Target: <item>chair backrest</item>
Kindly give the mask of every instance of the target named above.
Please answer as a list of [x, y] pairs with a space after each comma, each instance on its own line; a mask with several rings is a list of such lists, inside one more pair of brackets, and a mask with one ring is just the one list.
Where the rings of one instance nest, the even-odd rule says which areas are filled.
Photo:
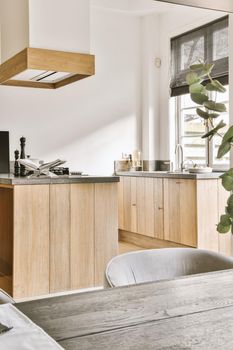
[[208, 272], [233, 268], [233, 258], [227, 257], [221, 254], [208, 251], [191, 248], [166, 248], [162, 249], [156, 249], [132, 252], [116, 256], [109, 263], [106, 269], [106, 279], [109, 286], [112, 287], [122, 286], [173, 278], [181, 276], [189, 275]]
[[13, 303], [14, 303], [14, 302], [13, 298], [4, 291], [1, 288], [0, 290], [0, 304]]

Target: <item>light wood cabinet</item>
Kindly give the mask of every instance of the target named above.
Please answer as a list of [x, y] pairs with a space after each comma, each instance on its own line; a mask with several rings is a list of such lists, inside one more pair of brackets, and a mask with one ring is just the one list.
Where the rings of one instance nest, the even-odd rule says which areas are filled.
[[4, 215], [0, 212], [0, 288], [4, 289], [17, 299], [43, 295], [51, 293], [98, 286], [103, 285], [106, 265], [110, 259], [118, 253], [118, 228], [117, 205], [117, 183], [109, 183], [54, 184], [36, 185], [15, 185], [5, 189], [0, 187], [0, 209], [4, 209]]
[[118, 207], [119, 217], [119, 227], [127, 231], [136, 232], [138, 232], [137, 223], [137, 213], [136, 202], [137, 198], [136, 183], [136, 177], [121, 177], [121, 180], [119, 184], [119, 191], [120, 195], [118, 198], [119, 203]]
[[197, 245], [197, 216], [196, 185], [196, 180], [176, 179], [164, 179], [164, 236], [165, 240], [172, 241], [184, 245], [196, 247]]
[[70, 257], [69, 250], [71, 246], [70, 228], [70, 185], [66, 184], [62, 184], [60, 185], [54, 185], [50, 186], [50, 245], [49, 243], [50, 251], [50, 292], [55, 292], [69, 290], [71, 286], [70, 283]]
[[[231, 233], [222, 235], [217, 232], [216, 227], [220, 217], [225, 211], [226, 200], [229, 195], [223, 188], [220, 179], [180, 179], [170, 178], [136, 177], [122, 176], [119, 186], [119, 198], [120, 238], [126, 242], [133, 243], [146, 248], [181, 246], [187, 246], [210, 250], [222, 253], [228, 255], [232, 255], [232, 237]], [[131, 221], [127, 221], [130, 216]], [[134, 218], [132, 226], [132, 216]]]
[[162, 179], [139, 177], [121, 177], [121, 180], [119, 184], [119, 228], [123, 230], [133, 232], [150, 237], [156, 237], [162, 239], [163, 237], [163, 186]]
[[94, 264], [95, 250], [94, 240], [95, 234], [94, 220], [95, 210], [94, 196], [95, 186], [94, 184], [75, 184], [71, 186], [71, 230], [70, 257], [71, 271], [70, 275], [71, 289], [86, 288], [90, 286], [94, 286], [95, 274]]
[[106, 266], [113, 256], [117, 255], [118, 249], [118, 229], [117, 231], [118, 224], [117, 207], [118, 209], [117, 192], [117, 186], [114, 184], [95, 184], [95, 220], [94, 218], [95, 225], [95, 258], [94, 262], [95, 272], [95, 286], [102, 286], [103, 284], [104, 275]]
[[216, 229], [216, 226], [219, 221], [220, 216], [225, 213], [225, 208], [229, 194], [222, 186], [221, 180], [210, 180], [206, 181], [197, 181], [197, 198], [198, 204], [197, 208], [198, 216], [198, 248], [207, 249], [219, 252], [228, 255], [232, 255], [232, 235], [230, 232], [226, 234], [219, 234]]
[[17, 298], [40, 295], [49, 293], [49, 282], [50, 270], [49, 258], [50, 240], [49, 235], [50, 231], [49, 212], [49, 186], [45, 185], [23, 186], [14, 187], [14, 220], [13, 243], [13, 296]]
[[163, 239], [163, 210], [164, 212], [163, 203], [163, 184], [161, 179], [151, 178], [138, 177], [136, 182], [137, 186], [136, 187], [137, 199], [136, 203], [137, 213], [137, 217], [138, 229], [137, 233], [145, 235], [150, 237]]

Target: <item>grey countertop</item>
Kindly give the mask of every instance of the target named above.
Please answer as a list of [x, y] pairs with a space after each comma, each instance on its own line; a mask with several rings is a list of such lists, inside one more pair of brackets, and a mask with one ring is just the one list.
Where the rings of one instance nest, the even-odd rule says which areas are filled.
[[123, 176], [142, 177], [146, 177], [165, 178], [186, 179], [192, 179], [197, 180], [202, 179], [200, 180], [207, 179], [217, 179], [224, 173], [222, 172], [215, 172], [203, 174], [195, 174], [187, 172], [177, 172], [157, 171], [132, 171], [128, 172], [116, 172], [117, 176]]
[[53, 177], [53, 178], [42, 176], [38, 178], [18, 177], [14, 177], [14, 175], [10, 174], [0, 174], [0, 185], [26, 185], [49, 184], [61, 184], [84, 183], [101, 183], [118, 182], [120, 177], [116, 176], [76, 176], [78, 175], [72, 176], [65, 175], [63, 176]]

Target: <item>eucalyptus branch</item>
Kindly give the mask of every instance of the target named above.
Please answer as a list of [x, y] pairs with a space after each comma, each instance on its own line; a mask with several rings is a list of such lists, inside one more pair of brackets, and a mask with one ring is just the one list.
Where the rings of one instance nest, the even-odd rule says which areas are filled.
[[[215, 127], [213, 123], [213, 120], [210, 118], [208, 119], [213, 129]], [[224, 136], [218, 132], [216, 132], [216, 135], [222, 138], [222, 140]], [[233, 144], [232, 143], [232, 145], [233, 145]]]
[[[197, 115], [204, 119], [205, 124], [208, 128], [209, 131], [201, 137], [208, 138], [208, 142], [213, 137], [217, 136], [221, 137], [222, 141], [219, 147], [217, 157], [221, 158], [230, 151], [233, 146], [233, 125], [229, 127], [226, 133], [222, 134], [218, 131], [227, 125], [222, 121], [215, 126], [213, 120], [218, 118], [222, 113], [226, 112], [226, 107], [224, 103], [217, 103], [218, 93], [224, 93], [225, 89], [221, 83], [217, 80], [212, 78], [211, 73], [214, 64], [202, 63], [200, 60], [198, 64], [190, 66], [190, 72], [187, 76], [187, 82], [189, 85], [189, 89], [192, 100], [199, 106], [197, 109]], [[228, 199], [226, 206], [226, 212], [221, 216], [220, 221], [217, 226], [218, 233], [226, 233], [230, 231], [233, 233], [233, 169], [231, 169], [222, 175], [221, 174], [222, 184], [226, 191], [229, 191], [231, 195]], [[211, 91], [215, 92], [215, 96], [214, 100], [211, 100], [208, 92]], [[208, 78], [209, 82], [206, 86], [202, 83], [204, 78]]]

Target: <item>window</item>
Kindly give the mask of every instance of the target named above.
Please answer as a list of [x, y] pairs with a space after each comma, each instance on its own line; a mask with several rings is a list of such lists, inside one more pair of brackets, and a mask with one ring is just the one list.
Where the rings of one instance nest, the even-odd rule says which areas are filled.
[[[225, 155], [222, 159], [217, 159], [217, 154], [218, 148], [221, 142], [221, 137], [215, 136], [209, 144], [206, 139], [202, 139], [201, 136], [207, 131], [203, 119], [196, 114], [196, 104], [191, 100], [189, 95], [185, 94], [176, 98], [177, 120], [176, 119], [177, 131], [177, 143], [180, 143], [184, 149], [184, 158], [187, 162], [191, 162], [197, 164], [204, 165], [208, 162], [211, 167], [221, 170], [229, 167], [230, 160], [229, 158], [229, 154]], [[219, 94], [219, 102], [224, 102], [229, 108], [229, 87], [226, 86], [227, 91], [223, 94]], [[224, 134], [229, 126], [229, 116], [228, 112], [221, 115], [221, 117], [227, 125], [225, 128], [221, 129], [221, 133]]]
[[177, 96], [189, 93], [188, 92], [188, 86], [186, 82], [186, 78], [190, 65], [200, 62], [198, 60], [214, 63], [214, 68], [212, 72], [213, 77], [219, 79], [224, 85], [228, 84], [228, 71], [229, 67], [228, 52], [228, 16], [219, 19], [206, 25], [192, 31], [171, 39], [171, 68], [172, 76], [170, 85], [171, 91], [171, 96]]
[[[224, 169], [229, 167], [229, 154], [225, 155], [222, 159], [217, 159], [218, 148], [222, 140], [220, 136], [216, 136], [209, 142], [201, 137], [204, 133], [208, 131], [203, 119], [196, 114], [197, 105], [192, 101], [188, 93], [189, 89], [186, 78], [190, 65], [200, 62], [214, 63], [214, 68], [211, 75], [228, 88], [225, 94], [219, 93], [217, 100], [226, 104], [229, 111], [229, 91], [228, 80], [229, 66], [228, 51], [229, 47], [228, 42], [228, 16], [227, 16], [174, 38], [171, 39], [172, 77], [170, 86], [171, 90], [171, 96], [176, 97], [176, 141], [184, 146], [184, 159], [191, 162], [202, 165], [208, 164], [215, 169]], [[225, 114], [220, 114], [227, 126], [220, 130], [223, 135], [229, 127], [229, 116], [227, 111]], [[210, 97], [215, 100], [215, 93], [212, 92]]]

